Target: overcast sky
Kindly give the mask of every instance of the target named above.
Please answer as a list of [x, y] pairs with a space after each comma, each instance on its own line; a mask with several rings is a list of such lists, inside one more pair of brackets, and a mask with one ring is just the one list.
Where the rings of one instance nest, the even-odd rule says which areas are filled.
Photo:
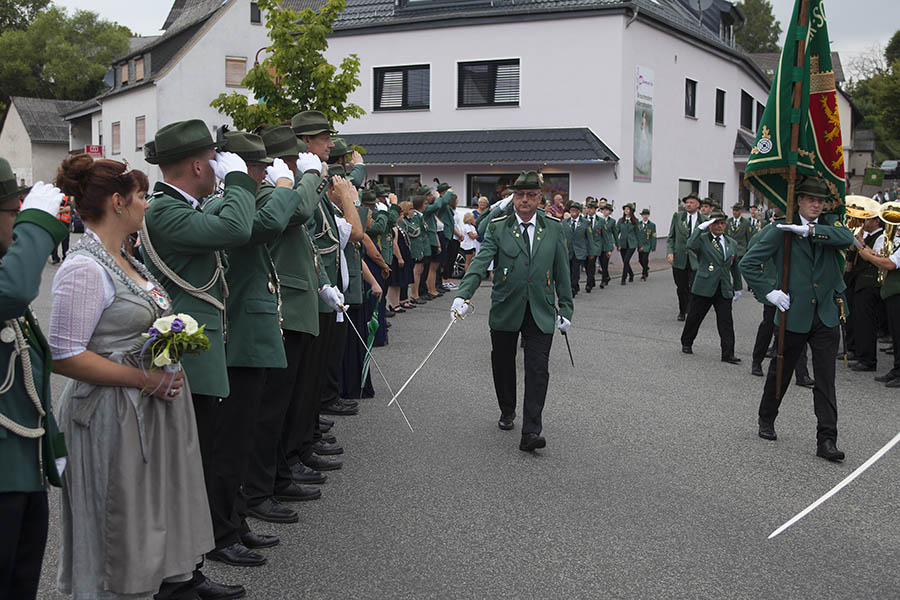
[[[826, 4], [829, 32], [833, 49], [839, 52], [845, 62], [854, 54], [866, 51], [875, 43], [885, 44], [900, 26], [900, 0], [828, 0]], [[96, 12], [108, 20], [118, 21], [140, 35], [157, 35], [172, 4], [171, 0], [138, 1], [134, 0], [53, 0], [56, 4], [71, 9], [80, 8]], [[787, 23], [791, 16], [794, 0], [771, 0], [776, 18], [782, 23], [782, 43]]]

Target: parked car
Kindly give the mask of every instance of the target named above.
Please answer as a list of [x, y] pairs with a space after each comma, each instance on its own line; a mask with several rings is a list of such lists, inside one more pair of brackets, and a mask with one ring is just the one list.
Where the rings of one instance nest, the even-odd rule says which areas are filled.
[[900, 177], [900, 160], [884, 160], [880, 166], [880, 167], [884, 172], [884, 178], [895, 179]]

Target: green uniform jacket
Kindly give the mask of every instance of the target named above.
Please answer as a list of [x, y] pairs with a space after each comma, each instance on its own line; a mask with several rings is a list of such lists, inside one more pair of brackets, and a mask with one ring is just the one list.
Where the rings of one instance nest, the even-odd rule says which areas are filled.
[[[223, 203], [217, 214], [209, 214], [193, 208], [191, 204], [180, 192], [163, 182], [157, 182], [153, 191], [163, 194], [153, 199], [145, 214], [145, 221], [150, 240], [162, 261], [184, 280], [196, 287], [205, 285], [212, 277], [216, 268], [215, 251], [239, 247], [247, 243], [251, 235], [257, 182], [244, 173], [232, 172], [226, 176]], [[172, 300], [174, 312], [188, 313], [203, 325], [210, 342], [209, 350], [199, 354], [186, 355], [181, 361], [190, 382], [192, 393], [226, 398], [229, 394], [225, 350], [225, 337], [222, 312], [206, 302], [190, 295], [161, 273], [145, 254], [145, 263], [150, 271], [164, 286]], [[206, 292], [218, 300], [223, 300], [223, 282], [219, 281]]]
[[622, 218], [616, 223], [617, 235], [617, 244], [619, 247], [624, 249], [633, 248], [637, 249], [639, 247], [638, 226], [634, 225], [631, 221]]
[[395, 204], [390, 206], [388, 211], [378, 211], [378, 213], [387, 215], [386, 228], [384, 232], [377, 239], [373, 238], [373, 240], [380, 249], [381, 255], [386, 264], [391, 265], [393, 260], [394, 227], [396, 226], [400, 212], [399, 205]]
[[[321, 191], [319, 198], [318, 205], [307, 225], [318, 253], [321, 272], [335, 285], [339, 285], [340, 279], [340, 241], [335, 219], [335, 207], [327, 196], [325, 191]], [[331, 313], [335, 311], [319, 298], [318, 312]]]
[[638, 248], [640, 252], [648, 253], [656, 251], [657, 247], [657, 238], [656, 225], [651, 221], [645, 222], [641, 220], [638, 224]]
[[409, 241], [410, 253], [413, 260], [420, 260], [426, 256], [425, 251], [425, 237], [424, 224], [420, 215], [415, 213], [408, 219], [404, 219], [402, 223], [407, 233]]
[[615, 249], [616, 229], [616, 223], [612, 218], [606, 219], [598, 216], [595, 220], [594, 228], [595, 236], [595, 248], [598, 254], [601, 253], [611, 252]]
[[[349, 241], [344, 250], [344, 254], [347, 261], [348, 275], [348, 284], [347, 289], [343, 292], [345, 299], [345, 303], [349, 305], [358, 305], [362, 303], [363, 297], [362, 272], [362, 241], [355, 242]], [[369, 209], [364, 206], [358, 206], [357, 211], [360, 221], [364, 225], [367, 221]]]
[[[455, 219], [454, 211], [450, 206], [450, 197], [453, 192], [448, 191], [434, 202], [434, 205], [438, 205], [441, 207], [437, 211], [437, 216], [443, 224], [443, 232], [445, 240], [451, 240], [454, 236]], [[442, 239], [442, 244], [444, 243]]]
[[[39, 438], [23, 438], [0, 425], [0, 492], [39, 492], [44, 490], [48, 481], [55, 486], [61, 485], [54, 463], [55, 458], [66, 456], [65, 445], [52, 413], [50, 378], [52, 362], [50, 349], [28, 306], [38, 296], [43, 268], [50, 253], [68, 234], [67, 226], [45, 212], [37, 209], [28, 209], [19, 214], [14, 226], [14, 241], [0, 263], [0, 321], [18, 320], [29, 348], [32, 375], [37, 393], [46, 416], [41, 418], [26, 391], [21, 359], [16, 357], [13, 383], [11, 388], [0, 396], [0, 414], [27, 428], [43, 427], [46, 433]], [[14, 343], [0, 342], [0, 363], [5, 373], [15, 347]], [[13, 527], [14, 523], [3, 523], [3, 527]]]
[[[838, 325], [840, 314], [834, 297], [843, 294], [845, 288], [840, 261], [840, 251], [850, 246], [853, 240], [853, 234], [838, 221], [834, 215], [821, 215], [813, 235], [803, 238], [797, 235], [792, 242], [789, 285], [790, 307], [786, 314], [786, 328], [791, 332], [806, 333], [811, 329], [813, 317], [817, 313], [824, 326], [833, 327]], [[740, 262], [741, 273], [759, 301], [765, 301], [765, 296], [775, 288], [773, 280], [764, 272], [763, 265], [773, 259], [776, 272], [775, 281], [780, 282], [783, 263], [784, 243], [783, 236], [789, 235], [776, 227], [765, 227], [759, 238]], [[783, 223], [784, 219], [777, 219], [775, 223]], [[779, 317], [776, 310], [776, 322]], [[796, 224], [800, 222], [797, 215]]]
[[737, 256], [742, 257], [747, 252], [749, 241], [755, 232], [751, 226], [749, 219], [742, 216], [737, 222], [733, 217], [727, 219], [725, 234], [736, 242], [737, 246]]
[[695, 252], [698, 260], [698, 267], [691, 290], [693, 294], [706, 297], [712, 297], [720, 290], [723, 297], [728, 299], [733, 298], [735, 290], [741, 290], [741, 275], [736, 253], [736, 242], [727, 236], [724, 236], [727, 256], [723, 256], [721, 249], [715, 247], [710, 229], [703, 231], [697, 228], [688, 240], [688, 248]]
[[572, 217], [562, 220], [561, 224], [565, 234], [569, 259], [575, 258], [579, 260], [583, 260], [588, 256], [595, 256], [593, 238], [593, 233], [587, 220], [581, 217], [577, 221], [573, 229]]
[[513, 213], [493, 220], [488, 227], [484, 240], [479, 251], [459, 285], [456, 296], [469, 300], [478, 288], [492, 260], [494, 270], [489, 325], [492, 330], [505, 331], [518, 331], [523, 321], [526, 305], [530, 306], [532, 316], [543, 333], [553, 334], [557, 312], [555, 302], [558, 297], [560, 315], [571, 320], [573, 312], [573, 301], [570, 280], [570, 272], [564, 235], [560, 222], [539, 212], [536, 217], [537, 229], [535, 233], [531, 257], [527, 256], [525, 243], [520, 235], [516, 217]]
[[[317, 249], [313, 243], [306, 224], [319, 206], [319, 188], [326, 182], [314, 172], [296, 176], [295, 190], [301, 195], [301, 200], [289, 220], [288, 225], [280, 236], [270, 244], [270, 251], [279, 277], [282, 305], [282, 328], [291, 331], [308, 333], [315, 336], [319, 334], [318, 309], [319, 300], [318, 291], [322, 281]], [[260, 195], [270, 194], [274, 188], [264, 183], [260, 191]]]
[[[258, 193], [250, 240], [243, 246], [227, 250], [228, 266], [226, 277], [229, 288], [229, 295], [226, 301], [226, 313], [231, 344], [226, 342], [226, 360], [229, 367], [283, 368], [287, 366], [279, 314], [278, 278], [267, 244], [277, 238], [284, 230], [301, 199], [300, 193], [290, 188], [269, 186]], [[224, 203], [224, 198], [220, 196], [204, 202], [204, 212], [216, 214]]]
[[[697, 257], [687, 249], [687, 241], [690, 236], [687, 223], [688, 213], [685, 211], [679, 211], [673, 214], [666, 245], [666, 253], [674, 255], [673, 268], [684, 269], [689, 267], [695, 271], [697, 268]], [[706, 217], [698, 212], [695, 227], [706, 220]]]

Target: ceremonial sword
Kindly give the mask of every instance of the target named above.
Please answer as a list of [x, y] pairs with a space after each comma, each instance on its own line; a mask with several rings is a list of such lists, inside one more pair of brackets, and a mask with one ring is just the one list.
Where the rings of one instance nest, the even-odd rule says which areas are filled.
[[[566, 332], [560, 331], [566, 343], [568, 352], [572, 366], [575, 367], [574, 361], [569, 341]], [[559, 316], [559, 311], [554, 306], [558, 318]]]
[[808, 514], [855, 479], [877, 461], [895, 445], [900, 441], [900, 432], [884, 446], [873, 455], [859, 467], [843, 480], [810, 505], [781, 526], [768, 536], [769, 540], [781, 533]]
[[[362, 344], [368, 356], [381, 376], [391, 394], [393, 395], [393, 391], [388, 381], [374, 357], [365, 340], [364, 340], [347, 312], [347, 307], [343, 305], [339, 305], [341, 310]], [[404, 411], [398, 402], [398, 407], [411, 432], [414, 431]], [[396, 397], [394, 394], [394, 400]]]

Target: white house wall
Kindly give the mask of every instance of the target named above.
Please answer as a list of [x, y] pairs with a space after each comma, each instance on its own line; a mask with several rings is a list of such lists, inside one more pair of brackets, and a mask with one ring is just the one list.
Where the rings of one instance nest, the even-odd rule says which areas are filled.
[[26, 181], [26, 184], [30, 185], [37, 181], [52, 182], [56, 178], [60, 164], [68, 155], [68, 142], [63, 143], [45, 144], [32, 144], [31, 152], [32, 156], [32, 181]]
[[[144, 171], [154, 180], [158, 175], [158, 170], [144, 161], [142, 149], [136, 149], [136, 128], [135, 121], [138, 116], [144, 116], [147, 140], [151, 140], [158, 127], [158, 114], [157, 93], [154, 85], [150, 84], [127, 92], [113, 95], [103, 99], [102, 112], [103, 151], [106, 158], [120, 161], [125, 160], [132, 167]], [[120, 123], [120, 151], [117, 155], [113, 153], [112, 125], [116, 122]]]
[[0, 156], [8, 161], [19, 182], [24, 181], [27, 186], [34, 183], [32, 165], [32, 146], [30, 138], [14, 103], [12, 103], [7, 114], [0, 136]]

